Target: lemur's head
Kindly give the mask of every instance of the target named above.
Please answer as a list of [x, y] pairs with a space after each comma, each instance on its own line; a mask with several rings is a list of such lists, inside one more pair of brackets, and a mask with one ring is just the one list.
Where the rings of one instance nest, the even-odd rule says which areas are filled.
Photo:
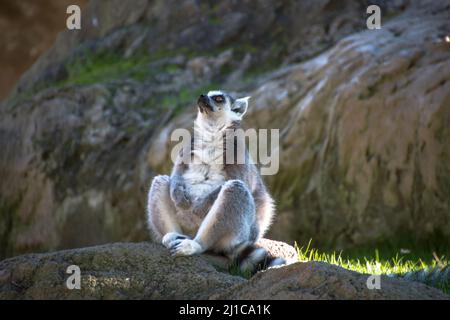
[[238, 99], [233, 98], [231, 95], [223, 91], [210, 91], [206, 94], [202, 94], [198, 99], [198, 117], [211, 123], [229, 124], [235, 121], [240, 121], [246, 112], [248, 107], [248, 101], [250, 97], [246, 97]]

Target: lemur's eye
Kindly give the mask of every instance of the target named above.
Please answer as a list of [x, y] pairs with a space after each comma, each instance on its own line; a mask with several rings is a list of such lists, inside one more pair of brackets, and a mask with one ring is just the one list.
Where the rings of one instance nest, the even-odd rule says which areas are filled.
[[221, 95], [217, 95], [213, 97], [213, 100], [218, 103], [220, 103], [224, 102], [224, 97]]

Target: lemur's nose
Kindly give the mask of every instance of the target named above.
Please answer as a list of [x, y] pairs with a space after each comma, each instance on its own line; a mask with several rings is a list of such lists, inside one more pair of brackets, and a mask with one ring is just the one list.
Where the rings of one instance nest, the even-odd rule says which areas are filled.
[[208, 101], [208, 96], [204, 94], [201, 94], [198, 99], [198, 106], [200, 107], [200, 111], [202, 112], [206, 110], [213, 111], [213, 109], [210, 105]]
[[201, 102], [205, 104], [208, 104], [208, 96], [204, 94], [201, 94], [198, 99], [199, 104]]

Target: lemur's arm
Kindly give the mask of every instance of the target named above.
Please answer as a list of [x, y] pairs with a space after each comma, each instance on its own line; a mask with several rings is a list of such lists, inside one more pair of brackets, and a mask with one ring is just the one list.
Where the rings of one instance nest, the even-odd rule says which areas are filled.
[[183, 209], [188, 209], [192, 207], [192, 202], [189, 196], [188, 192], [183, 176], [183, 174], [186, 169], [187, 165], [182, 162], [182, 152], [181, 152], [177, 159], [172, 172], [170, 179], [170, 183], [169, 187], [170, 191], [170, 196], [176, 207]]

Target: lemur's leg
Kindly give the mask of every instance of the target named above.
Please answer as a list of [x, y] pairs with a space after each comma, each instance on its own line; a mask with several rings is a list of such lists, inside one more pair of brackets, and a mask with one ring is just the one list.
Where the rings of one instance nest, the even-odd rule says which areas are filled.
[[163, 175], [159, 175], [154, 178], [149, 193], [148, 198], [147, 217], [148, 225], [154, 236], [156, 241], [162, 241], [163, 245], [169, 247], [171, 242], [178, 239], [185, 239], [188, 237], [182, 234], [181, 228], [176, 218], [176, 208], [170, 196], [169, 189], [170, 180], [169, 176]]
[[222, 186], [216, 200], [203, 221], [194, 239], [186, 239], [174, 241], [171, 248], [172, 253], [176, 255], [191, 255], [201, 253], [207, 250], [230, 252], [240, 246], [253, 240], [252, 237], [256, 237], [257, 233], [255, 229], [255, 204], [251, 193], [243, 182], [239, 180], [229, 180]]

